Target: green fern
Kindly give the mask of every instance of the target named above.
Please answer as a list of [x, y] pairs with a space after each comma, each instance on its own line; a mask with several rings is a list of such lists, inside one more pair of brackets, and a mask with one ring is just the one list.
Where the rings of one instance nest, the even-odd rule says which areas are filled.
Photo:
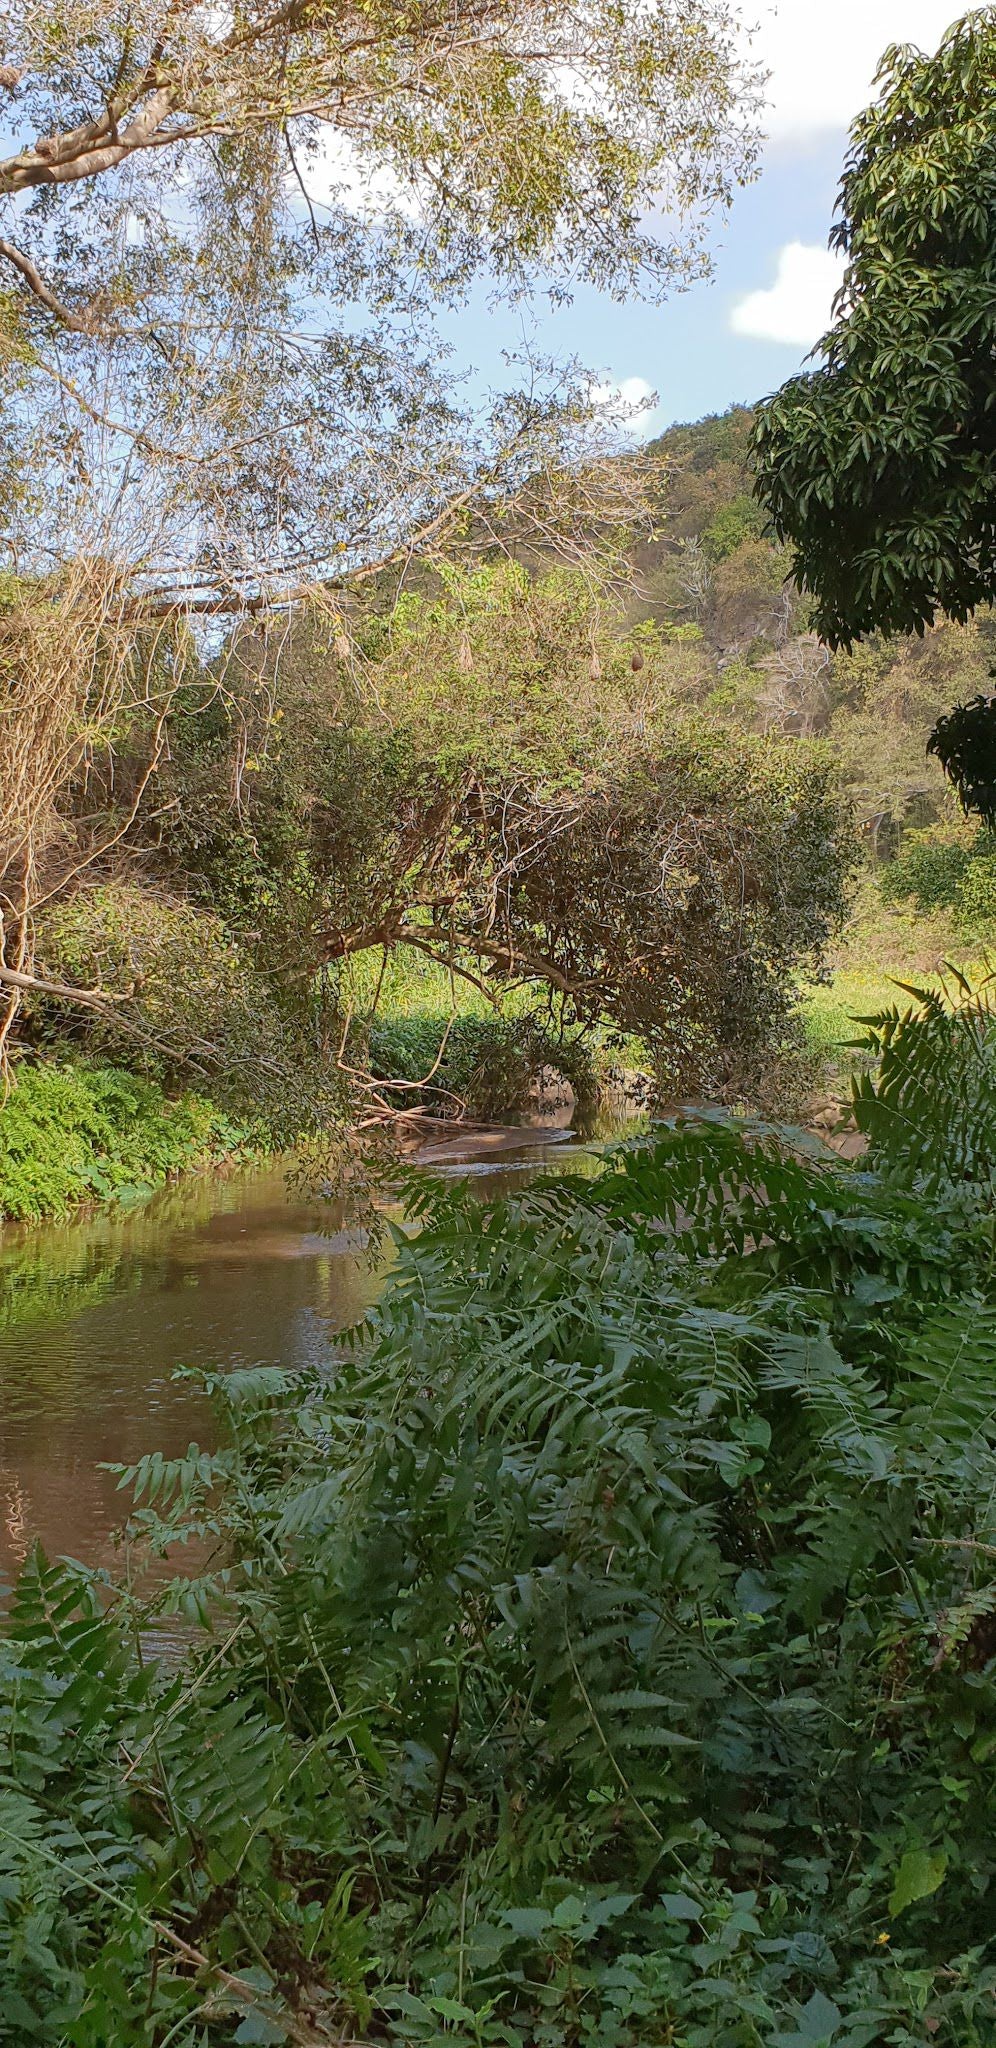
[[[36, 1557], [21, 1578], [0, 1652], [0, 2004], [17, 2041], [113, 2048], [348, 2036], [461, 2048], [772, 2048], [795, 2041], [992, 2044], [996, 1969], [989, 1947], [996, 1882], [996, 1801], [990, 1787], [996, 1708], [996, 1288], [985, 1131], [941, 1186], [922, 1148], [875, 1150], [885, 1169], [847, 1166], [795, 1132], [710, 1118], [669, 1125], [612, 1156], [592, 1181], [536, 1183], [522, 1198], [484, 1207], [460, 1188], [418, 1183], [418, 1237], [397, 1230], [394, 1273], [380, 1304], [342, 1342], [331, 1373], [208, 1376], [227, 1434], [220, 1452], [148, 1457], [119, 1476], [134, 1495], [134, 1534], [161, 1550], [196, 1535], [215, 1545], [208, 1571], [148, 1596]], [[185, 1616], [183, 1655], [149, 1667], [140, 1649], [165, 1613]]]

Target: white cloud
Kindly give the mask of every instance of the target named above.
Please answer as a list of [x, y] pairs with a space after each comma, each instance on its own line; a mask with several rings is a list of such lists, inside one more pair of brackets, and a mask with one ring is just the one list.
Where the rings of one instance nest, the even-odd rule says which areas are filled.
[[733, 306], [730, 323], [732, 330], [739, 335], [781, 343], [801, 349], [811, 348], [830, 326], [833, 298], [842, 280], [844, 268], [843, 256], [820, 247], [795, 241], [784, 245], [779, 252], [776, 278], [772, 287], [751, 292]]
[[[374, 220], [398, 213], [414, 220], [420, 216], [419, 198], [414, 189], [396, 176], [389, 166], [375, 164], [362, 154], [349, 138], [327, 128], [318, 141], [311, 174], [306, 181], [320, 203], [340, 205], [359, 217]], [[295, 187], [289, 186], [291, 201], [295, 200]]]
[[593, 400], [630, 433], [642, 439], [657, 431], [660, 409], [656, 390], [647, 380], [639, 376], [632, 376], [616, 381], [606, 380], [595, 385], [592, 392]]
[[907, 42], [935, 50], [949, 24], [964, 10], [963, 0], [835, 0], [832, 7], [824, 0], [762, 0], [747, 15], [758, 24], [752, 52], [770, 71], [766, 127], [774, 142], [805, 140], [826, 131], [845, 127], [872, 97], [872, 80], [886, 46], [894, 42]]

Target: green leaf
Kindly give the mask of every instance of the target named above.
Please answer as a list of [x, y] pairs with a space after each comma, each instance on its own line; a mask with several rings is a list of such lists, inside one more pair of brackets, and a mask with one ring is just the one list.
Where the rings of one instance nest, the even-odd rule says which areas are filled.
[[837, 2005], [817, 1989], [799, 2014], [799, 2030], [803, 2038], [814, 2043], [831, 2043], [841, 2024], [842, 2014]]
[[507, 1910], [502, 1916], [505, 1923], [515, 1933], [528, 1938], [537, 1938], [547, 1931], [551, 1924], [551, 1914], [543, 1908], [516, 1908]]
[[240, 2023], [234, 2035], [235, 2042], [249, 2044], [283, 2044], [288, 2040], [287, 2030], [277, 2021], [257, 2012], [250, 2012]]
[[662, 1894], [661, 1902], [668, 1917], [681, 1921], [696, 1922], [702, 1918], [703, 1908], [686, 1894]]
[[940, 1887], [946, 1874], [948, 1858], [944, 1852], [932, 1852], [919, 1848], [905, 1852], [899, 1865], [889, 1902], [889, 1913], [895, 1918], [911, 1904], [931, 1895]]

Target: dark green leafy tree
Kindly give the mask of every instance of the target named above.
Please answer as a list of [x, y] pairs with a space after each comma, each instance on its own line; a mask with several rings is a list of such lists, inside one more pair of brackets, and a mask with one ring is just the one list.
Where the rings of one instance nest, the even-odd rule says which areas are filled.
[[835, 320], [814, 373], [793, 378], [760, 410], [755, 434], [758, 486], [779, 535], [790, 544], [795, 580], [813, 595], [815, 626], [831, 646], [845, 645], [872, 631], [920, 632], [942, 614], [961, 620], [996, 597], [996, 384], [992, 373], [996, 320], [996, 13], [988, 7], [957, 22], [931, 57], [908, 46], [888, 49], [879, 76], [880, 96], [854, 124], [831, 241], [848, 259]]
[[937, 756], [946, 774], [957, 790], [965, 811], [977, 813], [990, 828], [996, 820], [996, 708], [991, 699], [980, 695], [967, 704], [956, 707], [937, 722], [928, 744], [928, 752]]
[[256, 956], [281, 990], [310, 992], [321, 975], [334, 998], [353, 955], [428, 957], [498, 1000], [518, 984], [571, 1023], [640, 1033], [677, 1090], [753, 1075], [786, 1034], [795, 967], [815, 960], [843, 914], [851, 841], [831, 759], [817, 750], [727, 734], [675, 708], [661, 642], [653, 632], [628, 637], [578, 578], [562, 574], [537, 581], [508, 566], [455, 576], [438, 598], [408, 596], [388, 615], [359, 616], [345, 655], [323, 635], [305, 631], [285, 649], [270, 691], [248, 693], [180, 724], [161, 786], [172, 807], [157, 859], [251, 939]]

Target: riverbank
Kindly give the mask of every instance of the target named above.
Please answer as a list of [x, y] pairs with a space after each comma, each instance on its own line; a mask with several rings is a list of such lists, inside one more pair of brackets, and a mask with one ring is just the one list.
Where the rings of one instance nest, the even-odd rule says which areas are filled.
[[60, 1220], [91, 1203], [134, 1201], [184, 1174], [253, 1156], [260, 1148], [260, 1134], [247, 1122], [238, 1122], [205, 1097], [188, 1092], [173, 1100], [154, 1082], [117, 1067], [91, 1062], [21, 1062], [15, 1083], [0, 1114], [0, 1222]]
[[[64, 1219], [94, 1203], [128, 1204], [185, 1175], [264, 1155], [269, 1148], [263, 1127], [238, 1119], [198, 1092], [173, 1098], [155, 1081], [94, 1060], [48, 1059], [19, 1062], [14, 1086], [0, 1114], [0, 1223]], [[462, 1104], [471, 1131], [528, 1116], [539, 1062], [558, 1060], [546, 1073], [562, 1075], [588, 1118], [600, 1101], [617, 1105], [622, 1079], [625, 1113], [647, 1109], [652, 1082], [645, 1051], [635, 1039], [610, 1046], [598, 1039], [553, 1045], [540, 1035], [526, 1012], [497, 1017], [476, 990], [460, 987], [454, 1016], [454, 991], [444, 971], [433, 963], [390, 963], [367, 1047], [373, 1073], [404, 1085], [403, 1105], [428, 1113], [430, 1139], [438, 1127], [448, 1148], [455, 1113]], [[857, 1019], [899, 1000], [897, 981], [931, 981], [945, 955], [944, 934], [893, 911], [873, 924], [859, 920], [839, 951], [830, 980], [800, 997], [803, 1067], [785, 1072], [784, 1099], [772, 1102], [771, 1109], [791, 1121], [807, 1121], [807, 1102], [835, 1100]], [[371, 994], [357, 966], [350, 992], [360, 1010]], [[643, 1078], [646, 1094], [632, 1089]]]
[[[112, 1227], [136, 1238], [108, 1298], [50, 1344], [74, 1476], [116, 1319], [124, 1403], [105, 1407], [124, 1487], [107, 1502], [137, 1501], [126, 1558], [96, 1568], [91, 1536], [61, 1565], [29, 1553], [9, 1609], [0, 1703], [8, 1727], [0, 2000], [52, 2042], [96, 2019], [101, 2041], [187, 2039], [209, 2005], [218, 2042], [366, 2040], [433, 2048], [584, 2041], [594, 2048], [741, 2039], [744, 2012], [764, 2042], [989, 2041], [994, 1816], [985, 1745], [994, 1705], [987, 1553], [992, 1530], [992, 1107], [977, 1115], [977, 1017], [945, 1026], [947, 1086], [937, 1086], [933, 1017], [908, 1026], [863, 1109], [873, 1148], [866, 1171], [721, 1120], [665, 1130], [560, 1184], [477, 1205], [473, 1183], [421, 1190], [380, 1274], [258, 1186], [192, 1231], [175, 1215], [147, 1241], [151, 1210], [207, 1194], [210, 1183], [171, 1191]], [[213, 1387], [219, 1421], [186, 1410], [167, 1431], [159, 1387], [168, 1356], [205, 1366], [177, 1383], [185, 1403]], [[25, 1528], [51, 1472], [51, 1413], [33, 1467], [24, 1431], [14, 1506]], [[979, 1178], [935, 1178], [957, 1147], [969, 1074]], [[95, 1370], [70, 1412], [65, 1339]], [[133, 1422], [137, 1347], [152, 1429], [143, 1443]], [[22, 1935], [47, 1913], [44, 1971]]]

